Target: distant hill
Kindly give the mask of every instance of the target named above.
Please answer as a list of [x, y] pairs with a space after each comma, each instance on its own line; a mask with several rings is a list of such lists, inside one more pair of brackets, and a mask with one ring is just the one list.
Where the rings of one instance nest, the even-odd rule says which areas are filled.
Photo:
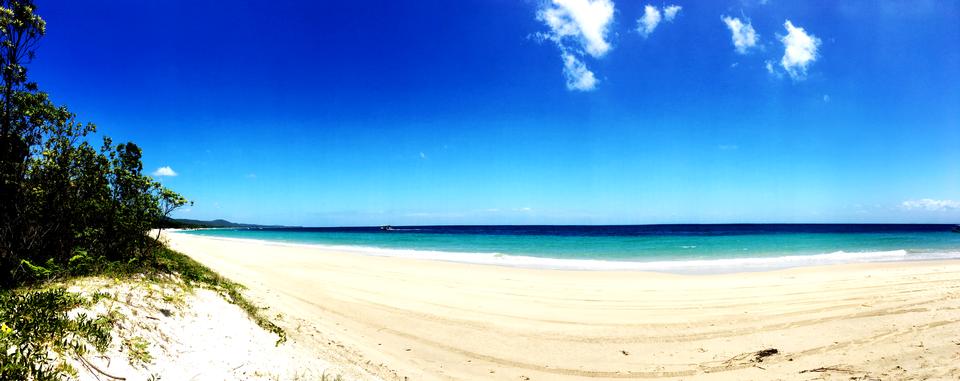
[[169, 218], [165, 220], [164, 228], [238, 228], [261, 227], [284, 227], [279, 225], [263, 225], [239, 223], [232, 222], [222, 219], [218, 219], [207, 221], [203, 220], [185, 219], [175, 219]]

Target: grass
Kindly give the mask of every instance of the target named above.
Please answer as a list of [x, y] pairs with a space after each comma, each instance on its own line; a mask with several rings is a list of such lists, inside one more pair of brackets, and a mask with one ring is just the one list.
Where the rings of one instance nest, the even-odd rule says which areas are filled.
[[164, 247], [157, 252], [156, 259], [156, 270], [163, 274], [173, 273], [178, 275], [186, 282], [191, 285], [199, 285], [216, 291], [223, 295], [227, 301], [240, 307], [258, 325], [264, 329], [277, 335], [278, 339], [276, 343], [278, 345], [286, 340], [286, 332], [274, 323], [263, 313], [262, 309], [255, 305], [242, 294], [243, 286], [225, 278], [187, 256], [183, 254]]
[[138, 336], [126, 339], [125, 338], [123, 345], [128, 350], [128, 361], [132, 366], [149, 364], [153, 359], [149, 352], [148, 343], [144, 338]]
[[[278, 336], [277, 345], [286, 341], [286, 332], [274, 323], [263, 313], [263, 309], [257, 306], [243, 295], [244, 286], [226, 278], [187, 256], [163, 246], [157, 246], [151, 259], [140, 262], [122, 263], [115, 263], [101, 267], [102, 271], [97, 275], [111, 276], [118, 280], [122, 278], [128, 280], [133, 277], [140, 279], [144, 277], [148, 280], [156, 282], [165, 283], [170, 280], [170, 275], [176, 275], [189, 286], [198, 286], [208, 288], [221, 294], [226, 300], [242, 309], [260, 327]], [[177, 304], [183, 300], [184, 294], [166, 295], [162, 296], [165, 301]], [[149, 284], [147, 290], [152, 291]]]

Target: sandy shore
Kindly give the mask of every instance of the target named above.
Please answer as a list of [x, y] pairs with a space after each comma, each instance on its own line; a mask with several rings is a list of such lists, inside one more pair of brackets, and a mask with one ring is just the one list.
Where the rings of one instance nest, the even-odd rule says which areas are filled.
[[[667, 378], [698, 379], [959, 379], [960, 367], [960, 261], [843, 265], [756, 273], [690, 276], [634, 272], [609, 272], [536, 270], [369, 256], [309, 248], [224, 240], [180, 234], [167, 234], [170, 246], [192, 257], [224, 275], [248, 286], [251, 299], [286, 317], [281, 323], [294, 340], [315, 350], [318, 357], [362, 367], [376, 378], [421, 380], [569, 380]], [[365, 378], [362, 374], [344, 374], [349, 378]]]

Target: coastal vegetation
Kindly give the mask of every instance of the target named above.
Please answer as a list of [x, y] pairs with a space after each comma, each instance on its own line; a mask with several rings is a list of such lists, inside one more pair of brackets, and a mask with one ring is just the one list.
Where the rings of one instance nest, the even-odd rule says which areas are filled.
[[[283, 331], [264, 317], [241, 293], [241, 286], [223, 278], [188, 257], [165, 248], [149, 230], [167, 227], [170, 213], [188, 203], [187, 199], [143, 173], [142, 149], [133, 142], [116, 143], [105, 135], [95, 142], [96, 125], [82, 122], [66, 106], [58, 105], [28, 77], [27, 65], [34, 57], [36, 47], [47, 29], [32, 0], [0, 0], [0, 379], [59, 380], [76, 373], [62, 358], [73, 356], [82, 357], [89, 350], [103, 351], [110, 342], [110, 317], [70, 313], [74, 309], [94, 303], [101, 296], [83, 297], [59, 287], [46, 287], [49, 282], [82, 275], [104, 275], [116, 278], [158, 279], [174, 273], [188, 284], [213, 289], [248, 313], [261, 326], [285, 339]], [[142, 339], [126, 343], [139, 361], [150, 361]]]
[[81, 123], [67, 107], [54, 104], [49, 95], [28, 79], [26, 63], [34, 57], [35, 47], [45, 31], [45, 22], [34, 13], [35, 7], [30, 0], [0, 0], [0, 97], [0, 206], [0, 286], [7, 287], [49, 279], [53, 277], [89, 273], [116, 264], [136, 264], [154, 262], [157, 243], [145, 234], [168, 214], [188, 202], [184, 197], [166, 188], [143, 172], [141, 149], [133, 141], [117, 144], [104, 135], [99, 149], [91, 142], [96, 126], [91, 123]]

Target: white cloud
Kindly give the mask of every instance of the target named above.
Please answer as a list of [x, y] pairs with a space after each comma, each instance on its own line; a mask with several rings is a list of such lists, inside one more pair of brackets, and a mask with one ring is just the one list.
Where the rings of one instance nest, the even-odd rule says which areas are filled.
[[420, 159], [426, 159], [427, 157], [427, 156], [424, 152], [420, 151], [422, 152], [419, 152], [419, 155]]
[[781, 65], [794, 80], [801, 80], [806, 77], [807, 67], [818, 58], [818, 48], [821, 43], [820, 39], [813, 35], [809, 34], [802, 27], [796, 27], [787, 19], [784, 24], [788, 34], [780, 39], [786, 49], [781, 60]]
[[823, 100], [826, 104], [827, 103], [831, 101], [831, 97], [828, 95], [823, 95]]
[[586, 54], [596, 58], [602, 57], [612, 48], [607, 39], [607, 33], [614, 14], [614, 3], [609, 0], [553, 0], [538, 11], [537, 18], [551, 29], [548, 33], [539, 34], [540, 37], [553, 41], [559, 47], [564, 66], [567, 88], [571, 90], [587, 91], [595, 89], [597, 81], [595, 76], [586, 66], [582, 59]]
[[779, 79], [783, 78], [784, 74], [782, 71], [778, 70], [779, 66], [775, 64], [773, 60], [765, 60], [765, 68], [768, 73], [775, 78]]
[[718, 146], [718, 149], [725, 151], [739, 150], [739, 146], [738, 145], [730, 144], [723, 144]]
[[638, 20], [637, 30], [642, 36], [647, 37], [654, 31], [661, 21], [667, 22], [671, 22], [682, 8], [681, 6], [671, 5], [664, 7], [662, 12], [652, 5], [646, 5], [644, 8], [644, 14]]
[[589, 54], [594, 57], [601, 57], [612, 48], [606, 38], [609, 26], [613, 18], [614, 4], [611, 0], [553, 0], [551, 4], [542, 9], [538, 13], [538, 19], [546, 24], [552, 30], [545, 36], [565, 48], [567, 40], [574, 39]]
[[756, 46], [758, 41], [758, 36], [749, 21], [745, 24], [738, 18], [723, 16], [722, 20], [726, 25], [732, 34], [732, 41], [737, 52], [741, 54], [746, 54], [749, 49]]
[[179, 175], [169, 166], [164, 166], [159, 168], [152, 173], [153, 176], [158, 177], [173, 177]]
[[569, 90], [587, 91], [592, 90], [596, 87], [597, 80], [592, 72], [578, 59], [574, 55], [567, 53], [563, 53], [562, 57], [564, 61], [564, 74], [566, 78], [566, 85]]
[[938, 200], [926, 198], [925, 199], [913, 200], [909, 200], [905, 201], [901, 204], [903, 208], [910, 210], [944, 211], [947, 210], [960, 209], [960, 201], [948, 200]]
[[657, 8], [650, 5], [645, 6], [644, 14], [638, 21], [638, 32], [645, 37], [649, 36], [654, 30], [661, 20], [661, 14]]
[[664, 19], [665, 21], [669, 22], [673, 20], [677, 14], [682, 8], [681, 6], [675, 5], [671, 5], [666, 7], [665, 7], [663, 11]]

